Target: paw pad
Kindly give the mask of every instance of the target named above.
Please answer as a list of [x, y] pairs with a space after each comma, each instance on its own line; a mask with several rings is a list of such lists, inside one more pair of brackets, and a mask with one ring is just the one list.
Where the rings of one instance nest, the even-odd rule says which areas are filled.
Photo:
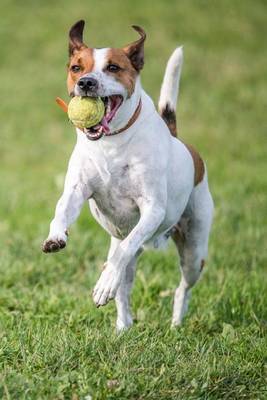
[[43, 252], [48, 253], [57, 252], [64, 248], [66, 246], [66, 242], [63, 240], [49, 240], [45, 241], [42, 247]]

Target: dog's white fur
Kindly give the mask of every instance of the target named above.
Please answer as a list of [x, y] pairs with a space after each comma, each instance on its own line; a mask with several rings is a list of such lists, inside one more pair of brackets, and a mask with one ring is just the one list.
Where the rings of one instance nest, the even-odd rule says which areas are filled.
[[[132, 324], [129, 302], [129, 297], [134, 277], [136, 261], [139, 252], [148, 244], [155, 247], [169, 236], [172, 229], [179, 221], [185, 240], [178, 246], [181, 259], [182, 279], [175, 293], [172, 325], [179, 325], [186, 310], [190, 288], [195, 284], [201, 273], [201, 261], [206, 259], [209, 234], [213, 211], [213, 202], [209, 191], [206, 171], [203, 180], [194, 187], [194, 166], [191, 154], [182, 142], [171, 136], [169, 129], [156, 110], [152, 101], [142, 88], [138, 77], [133, 95], [128, 99], [125, 87], [103, 71], [108, 49], [95, 49], [94, 54], [94, 68], [90, 75], [94, 76], [99, 82], [98, 96], [108, 96], [114, 94], [122, 94], [124, 101], [111, 124], [111, 131], [124, 127], [135, 111], [141, 96], [142, 108], [139, 117], [131, 127], [119, 135], [101, 138], [97, 141], [89, 141], [83, 132], [77, 129], [77, 142], [69, 163], [63, 194], [58, 203], [47, 241], [51, 241], [55, 243], [67, 241], [67, 229], [77, 218], [85, 201], [89, 201], [91, 212], [100, 224], [111, 236], [111, 243], [105, 267], [93, 291], [93, 300], [98, 307], [104, 305], [110, 300], [115, 298], [118, 313], [117, 322], [117, 330], [123, 330]], [[177, 48], [171, 57], [167, 66], [159, 103], [161, 109], [168, 103], [175, 108], [182, 62], [182, 48]], [[75, 95], [80, 93], [76, 84]]]

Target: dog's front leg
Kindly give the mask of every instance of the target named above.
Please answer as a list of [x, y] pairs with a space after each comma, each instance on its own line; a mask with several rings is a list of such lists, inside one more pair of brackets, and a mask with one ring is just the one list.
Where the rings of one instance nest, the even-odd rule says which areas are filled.
[[165, 216], [165, 208], [164, 204], [156, 204], [153, 202], [144, 204], [140, 209], [141, 215], [139, 222], [126, 238], [122, 241], [115, 251], [112, 257], [108, 261], [97, 283], [93, 292], [93, 297], [94, 301], [97, 306], [102, 306], [115, 297], [118, 288], [124, 276], [126, 267], [146, 241], [150, 239], [160, 226]]
[[50, 225], [50, 229], [48, 237], [43, 244], [42, 249], [45, 253], [56, 252], [60, 250], [66, 246], [67, 236], [68, 235], [67, 231], [70, 225], [76, 220], [80, 213], [82, 207], [84, 203], [91, 195], [89, 187], [82, 181], [82, 175], [77, 167], [78, 166], [70, 166], [66, 177], [63, 195], [61, 197], [58, 202], [56, 207], [55, 216]]

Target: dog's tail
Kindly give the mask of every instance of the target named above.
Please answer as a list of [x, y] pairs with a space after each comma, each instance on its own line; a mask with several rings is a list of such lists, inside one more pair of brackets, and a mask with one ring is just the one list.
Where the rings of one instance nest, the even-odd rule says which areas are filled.
[[164, 120], [169, 128], [172, 135], [176, 137], [177, 136], [176, 121], [176, 109], [179, 90], [179, 84], [182, 66], [183, 58], [183, 48], [178, 46], [172, 54], [167, 64], [163, 81], [161, 88], [160, 96], [158, 106], [160, 115]]

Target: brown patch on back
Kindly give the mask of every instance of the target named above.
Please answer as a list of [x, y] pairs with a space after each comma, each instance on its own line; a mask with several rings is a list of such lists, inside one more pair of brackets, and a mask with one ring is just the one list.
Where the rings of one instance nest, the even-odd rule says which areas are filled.
[[[192, 157], [194, 165], [195, 172], [194, 179], [194, 184], [195, 186], [202, 181], [205, 172], [205, 168], [204, 163], [198, 152], [194, 149], [194, 147], [190, 145], [183, 142], [189, 151]], [[176, 122], [176, 118], [175, 111], [171, 109], [169, 104], [167, 103], [164, 109], [160, 110], [160, 114], [163, 119], [166, 123], [170, 131], [172, 136], [177, 137]]]
[[[70, 61], [68, 67], [68, 71], [67, 84], [69, 95], [73, 92], [75, 84], [79, 79], [82, 76], [87, 73], [91, 72], [94, 66], [93, 49], [84, 46], [80, 49], [74, 51], [70, 58]], [[70, 69], [73, 65], [77, 65], [81, 68], [79, 72], [74, 72]]]
[[160, 114], [163, 119], [166, 123], [172, 135], [172, 136], [177, 137], [176, 122], [176, 118], [175, 111], [171, 109], [169, 104], [167, 103], [164, 109], [160, 111]]
[[122, 49], [117, 49], [111, 48], [107, 54], [107, 64], [113, 64], [117, 65], [121, 68], [118, 72], [114, 73], [110, 72], [106, 70], [105, 73], [112, 75], [113, 77], [125, 87], [128, 93], [128, 97], [130, 97], [134, 91], [136, 78], [138, 74], [136, 70], [133, 66], [130, 60]]
[[193, 160], [195, 172], [194, 177], [194, 184], [195, 186], [203, 180], [205, 169], [204, 163], [199, 153], [195, 150], [193, 146], [188, 144], [184, 143], [191, 155]]

